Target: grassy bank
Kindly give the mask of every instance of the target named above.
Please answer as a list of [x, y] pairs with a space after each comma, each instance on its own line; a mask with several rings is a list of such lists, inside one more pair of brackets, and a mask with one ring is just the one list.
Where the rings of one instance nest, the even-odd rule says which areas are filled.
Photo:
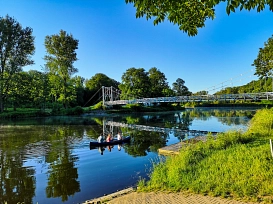
[[59, 110], [55, 109], [47, 109], [29, 108], [18, 108], [15, 110], [14, 110], [11, 108], [6, 109], [3, 113], [0, 114], [0, 118], [21, 118], [40, 117], [52, 116], [61, 115], [79, 115], [83, 114], [85, 110], [82, 108], [78, 106], [76, 107], [67, 109], [61, 108]]
[[215, 196], [230, 197], [234, 199], [241, 199], [249, 201], [261, 201], [269, 203], [273, 203], [273, 159], [270, 152], [269, 139], [273, 137], [272, 133], [273, 123], [273, 109], [265, 109], [257, 112], [255, 116], [252, 118], [250, 126], [247, 132], [243, 133], [237, 132], [229, 132], [220, 134], [215, 138], [208, 136], [208, 140], [205, 143], [201, 142], [181, 150], [179, 156], [170, 157], [164, 162], [158, 164], [154, 164], [154, 168], [149, 181], [140, 180], [138, 186], [139, 191], [158, 191], [162, 190], [171, 191], [184, 191]]

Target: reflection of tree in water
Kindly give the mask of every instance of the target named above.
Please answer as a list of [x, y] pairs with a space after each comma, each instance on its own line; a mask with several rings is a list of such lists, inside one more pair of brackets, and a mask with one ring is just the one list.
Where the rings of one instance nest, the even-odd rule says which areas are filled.
[[228, 126], [235, 125], [246, 125], [248, 123], [248, 119], [247, 121], [244, 117], [224, 117], [222, 118], [218, 118], [218, 122], [219, 121], [223, 124], [230, 125]]
[[254, 110], [242, 110], [230, 109], [232, 110], [224, 109], [194, 109], [190, 111], [190, 116], [202, 120], [207, 120], [211, 117], [213, 116], [218, 118], [218, 121], [222, 123], [222, 124], [233, 125], [239, 125], [241, 124], [246, 125], [248, 121], [247, 122], [246, 118], [252, 118], [256, 111]]
[[227, 109], [191, 109], [193, 110], [188, 110], [186, 111], [190, 112], [190, 116], [196, 118], [203, 120], [207, 120], [208, 118], [212, 116], [219, 117], [246, 117], [251, 118], [255, 114], [256, 110], [245, 110]]
[[191, 124], [192, 120], [189, 116], [189, 112], [171, 112], [173, 113], [161, 114], [142, 115], [142, 116], [137, 115], [127, 116], [121, 119], [117, 119], [118, 121], [123, 122], [129, 124], [146, 125], [155, 127], [170, 128], [179, 128], [185, 130], [187, 130]]
[[[175, 114], [174, 113], [173, 118], [169, 118], [169, 120], [166, 120], [165, 127], [170, 128], [172, 128], [180, 130], [189, 130], [189, 126], [191, 125], [193, 120], [190, 116], [190, 113], [188, 112], [179, 112]], [[180, 140], [183, 140], [185, 138], [185, 134], [181, 132], [177, 131], [174, 131], [173, 134], [176, 137]]]
[[124, 148], [127, 153], [135, 157], [140, 156], [146, 156], [149, 151], [157, 152], [157, 149], [166, 145], [166, 141], [168, 137], [168, 135], [163, 133], [158, 132], [154, 132], [140, 131], [132, 130], [129, 132], [127, 131], [131, 137], [131, 144], [129, 145], [124, 145]]
[[[69, 196], [73, 195], [77, 192], [80, 192], [80, 184], [78, 180], [77, 182], [78, 177], [78, 173], [74, 163], [78, 161], [78, 158], [71, 153], [69, 145], [71, 141], [69, 136], [74, 135], [75, 131], [69, 128], [62, 127], [64, 128], [58, 128], [58, 131], [51, 137], [55, 139], [52, 141], [52, 148], [51, 146], [52, 151], [49, 152], [47, 159], [48, 162], [50, 162], [50, 167], [48, 181], [48, 185], [46, 188], [46, 194], [48, 198], [53, 197], [61, 197], [63, 201], [67, 201]], [[62, 138], [62, 142], [59, 141], [55, 138]]]
[[35, 170], [31, 168], [27, 168], [23, 167], [23, 154], [19, 153], [18, 155], [18, 151], [25, 151], [21, 147], [25, 144], [19, 144], [13, 141], [14, 137], [6, 137], [4, 142], [0, 142], [0, 193], [1, 203], [22, 203], [20, 202], [27, 203], [32, 203], [32, 199], [35, 194], [35, 186], [36, 180], [34, 176]]

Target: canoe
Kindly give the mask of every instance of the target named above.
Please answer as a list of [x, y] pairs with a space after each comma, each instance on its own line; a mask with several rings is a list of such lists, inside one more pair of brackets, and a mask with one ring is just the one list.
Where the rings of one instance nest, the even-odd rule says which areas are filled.
[[109, 142], [100, 142], [102, 143], [96, 142], [90, 142], [90, 147], [99, 146], [106, 146], [120, 144], [126, 143], [130, 142], [131, 137], [129, 136], [125, 137], [125, 138], [121, 140], [117, 140], [115, 139]]

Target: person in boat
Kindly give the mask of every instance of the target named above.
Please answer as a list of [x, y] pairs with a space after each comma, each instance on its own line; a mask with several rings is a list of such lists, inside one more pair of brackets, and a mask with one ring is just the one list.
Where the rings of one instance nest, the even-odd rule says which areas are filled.
[[103, 155], [103, 151], [106, 150], [104, 148], [99, 146], [98, 148], [98, 152], [99, 151], [101, 155]]
[[109, 133], [106, 139], [106, 142], [111, 142], [113, 139], [111, 133]]
[[121, 144], [118, 144], [118, 151], [121, 151]]
[[100, 135], [97, 140], [98, 142], [99, 143], [105, 142], [104, 141], [103, 136], [102, 135], [104, 134], [100, 134]]
[[121, 132], [118, 132], [117, 136], [117, 140], [122, 140], [123, 138]]
[[111, 145], [107, 146], [107, 147], [109, 151], [110, 153], [111, 151], [113, 147], [114, 146], [109, 146]]

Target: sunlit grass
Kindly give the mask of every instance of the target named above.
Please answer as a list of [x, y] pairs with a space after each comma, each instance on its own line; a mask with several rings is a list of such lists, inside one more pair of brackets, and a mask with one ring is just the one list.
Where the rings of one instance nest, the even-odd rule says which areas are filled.
[[200, 142], [190, 146], [181, 150], [180, 154], [176, 156], [170, 157], [165, 161], [158, 164], [154, 164], [154, 168], [149, 181], [140, 180], [138, 187], [138, 191], [185, 191], [207, 195], [229, 197], [236, 199], [242, 199], [252, 201], [256, 201], [273, 202], [273, 185], [272, 181], [273, 175], [273, 159], [271, 155], [269, 144], [269, 138], [272, 137], [273, 110], [259, 110], [252, 120], [248, 131], [244, 133], [234, 131], [220, 134], [215, 137], [209, 136], [206, 142]]

